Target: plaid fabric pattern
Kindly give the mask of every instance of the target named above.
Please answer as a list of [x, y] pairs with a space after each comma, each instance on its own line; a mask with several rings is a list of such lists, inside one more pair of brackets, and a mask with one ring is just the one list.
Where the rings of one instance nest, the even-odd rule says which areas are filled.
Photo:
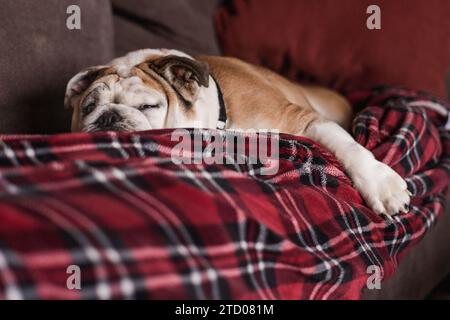
[[[366, 108], [354, 120], [354, 134], [358, 142], [374, 152], [377, 158], [389, 164], [405, 178], [414, 196], [410, 212], [397, 216], [391, 221], [377, 215], [367, 208], [335, 157], [323, 147], [308, 139], [289, 135], [279, 136], [280, 156], [278, 173], [271, 175], [261, 175], [258, 166], [225, 164], [175, 164], [171, 159], [171, 150], [178, 141], [171, 141], [171, 130], [129, 133], [68, 134], [48, 136], [2, 136], [0, 142], [0, 299], [111, 299], [118, 298], [184, 299], [358, 299], [369, 276], [367, 266], [380, 266], [384, 280], [393, 274], [403, 253], [423, 237], [443, 212], [444, 195], [449, 179], [449, 135], [444, 126], [447, 119], [429, 106], [449, 108], [446, 104], [422, 93], [401, 89], [378, 88], [348, 94], [353, 105]], [[69, 290], [66, 286], [69, 265], [78, 265], [81, 271], [81, 290]], [[215, 132], [204, 130], [190, 130], [192, 136]]]

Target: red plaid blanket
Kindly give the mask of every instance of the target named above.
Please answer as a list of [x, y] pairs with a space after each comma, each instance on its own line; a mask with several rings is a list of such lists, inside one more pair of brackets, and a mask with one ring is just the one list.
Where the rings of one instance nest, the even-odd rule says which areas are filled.
[[[358, 142], [372, 150], [377, 158], [389, 164], [406, 179], [414, 197], [410, 212], [396, 217], [392, 222], [376, 215], [367, 208], [334, 156], [321, 146], [308, 139], [287, 135], [279, 136], [280, 156], [278, 173], [271, 175], [261, 175], [251, 165], [175, 164], [171, 159], [171, 150], [177, 142], [171, 140], [171, 130], [129, 133], [68, 134], [48, 136], [2, 136], [0, 142], [0, 298], [18, 299], [80, 298], [223, 299], [313, 299], [360, 298], [361, 292], [371, 274], [367, 267], [378, 266], [384, 279], [395, 271], [399, 258], [431, 228], [443, 210], [444, 195], [449, 179], [449, 133], [443, 129], [447, 118], [434, 111], [433, 107], [446, 108], [446, 104], [424, 94], [400, 89], [377, 89], [348, 95], [353, 104], [366, 107], [354, 121], [354, 134]], [[81, 290], [66, 288], [72, 264], [80, 269]], [[208, 133], [201, 130], [191, 130], [191, 135]]]

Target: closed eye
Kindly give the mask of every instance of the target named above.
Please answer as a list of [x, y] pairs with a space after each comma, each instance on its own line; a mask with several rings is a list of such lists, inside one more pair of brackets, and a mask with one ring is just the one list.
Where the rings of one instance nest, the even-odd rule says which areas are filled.
[[96, 106], [96, 103], [94, 102], [92, 102], [88, 104], [83, 107], [82, 110], [83, 116], [85, 116], [92, 112]]
[[146, 110], [159, 108], [159, 105], [157, 104], [153, 105], [149, 104], [142, 104], [144, 105], [140, 105], [137, 109], [140, 111], [144, 111]]

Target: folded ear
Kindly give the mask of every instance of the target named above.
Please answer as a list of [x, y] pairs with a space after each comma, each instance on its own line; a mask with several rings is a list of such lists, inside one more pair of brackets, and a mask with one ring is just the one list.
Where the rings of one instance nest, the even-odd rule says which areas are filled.
[[170, 55], [150, 62], [148, 66], [157, 73], [167, 80], [170, 84], [186, 102], [191, 103], [195, 102], [199, 92], [200, 86], [209, 87], [209, 68], [208, 64], [203, 62], [184, 57]]
[[83, 70], [73, 77], [69, 81], [67, 85], [65, 94], [64, 105], [67, 108], [73, 107], [72, 103], [73, 99], [83, 93], [99, 76], [100, 72], [105, 70], [109, 67], [105, 66], [96, 66], [94, 67], [90, 67]]

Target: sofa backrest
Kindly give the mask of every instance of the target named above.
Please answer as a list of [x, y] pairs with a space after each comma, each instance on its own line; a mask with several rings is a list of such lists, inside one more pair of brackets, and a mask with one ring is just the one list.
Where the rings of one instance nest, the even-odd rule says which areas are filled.
[[[113, 37], [112, 14], [109, 0], [41, 0], [37, 1], [27, 0], [2, 0], [0, 11], [0, 67], [0, 133], [48, 133], [69, 131], [71, 110], [65, 110], [63, 106], [65, 87], [69, 79], [84, 67], [109, 61], [113, 56]], [[79, 5], [81, 12], [81, 30], [69, 30], [66, 25], [66, 20], [71, 15], [66, 13], [69, 5]]]
[[216, 39], [213, 21], [214, 11], [220, 0], [112, 0], [114, 16], [116, 54], [121, 55], [127, 52], [143, 48], [168, 48], [181, 50], [189, 54], [203, 54], [218, 55], [220, 51]]

